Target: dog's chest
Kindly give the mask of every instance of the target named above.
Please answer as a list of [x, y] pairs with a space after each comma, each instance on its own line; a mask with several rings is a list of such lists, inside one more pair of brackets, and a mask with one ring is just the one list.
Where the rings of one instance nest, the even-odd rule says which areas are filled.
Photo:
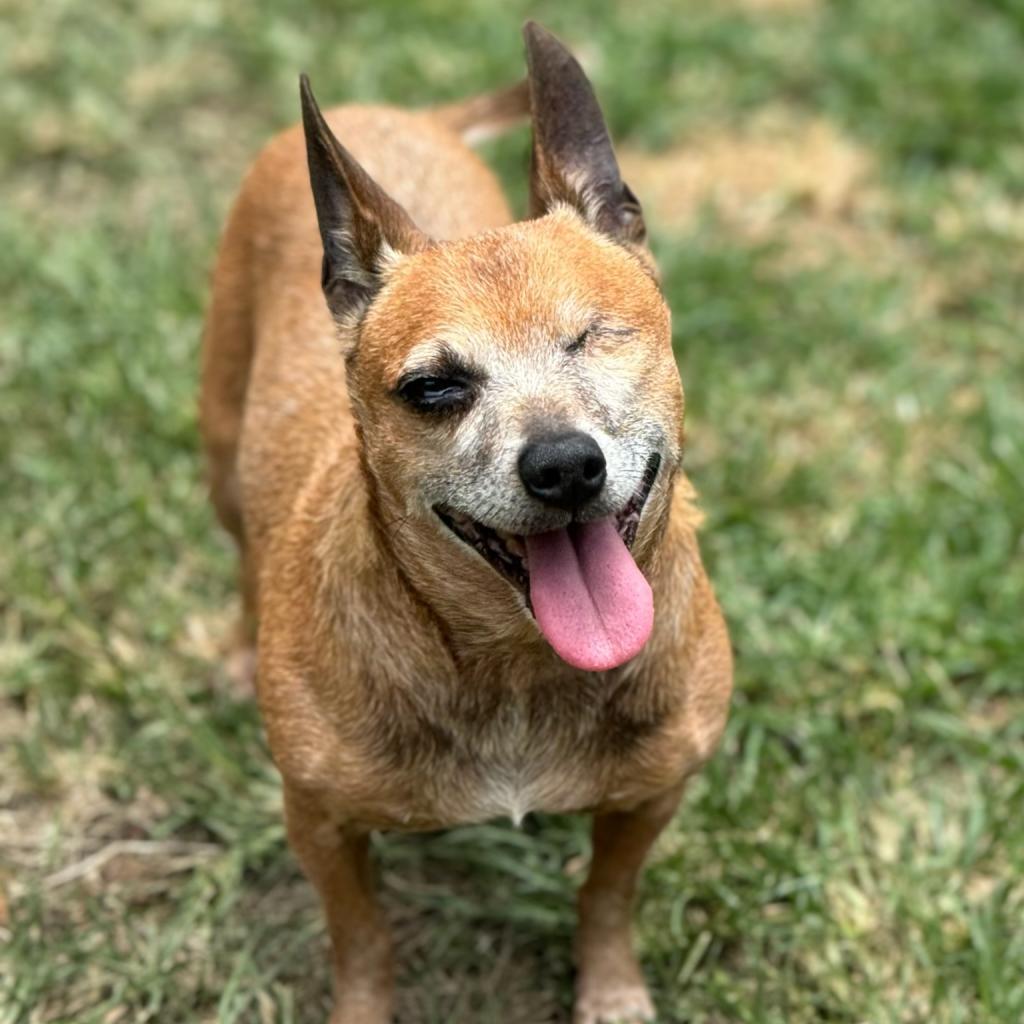
[[[596, 775], [588, 753], [582, 756], [578, 747], [574, 758], [570, 736], [563, 722], [538, 723], [519, 702], [511, 701], [495, 721], [465, 737], [465, 750], [447, 767], [451, 784], [437, 794], [448, 812], [467, 821], [479, 821], [506, 816], [517, 825], [531, 811], [568, 811], [582, 808], [593, 802]], [[474, 767], [468, 772], [463, 769], [468, 763]]]
[[628, 762], [638, 743], [653, 730], [649, 721], [631, 718], [598, 687], [557, 689], [555, 685], [538, 685], [519, 692], [497, 691], [483, 699], [459, 693], [445, 705], [438, 705], [427, 720], [411, 725], [393, 748], [402, 750], [403, 773], [412, 802], [440, 827], [507, 817], [517, 823], [530, 812], [562, 813], [582, 810], [600, 803], [608, 794], [609, 780]]

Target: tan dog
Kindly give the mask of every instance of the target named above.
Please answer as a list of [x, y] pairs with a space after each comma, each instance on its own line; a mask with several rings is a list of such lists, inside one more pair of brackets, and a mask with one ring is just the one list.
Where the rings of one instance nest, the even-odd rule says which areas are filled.
[[[202, 425], [217, 512], [240, 545], [248, 628], [258, 620], [258, 694], [274, 757], [282, 773], [289, 840], [324, 902], [334, 954], [337, 1024], [382, 1024], [392, 1017], [390, 947], [370, 881], [366, 838], [371, 829], [428, 830], [537, 811], [595, 813], [593, 863], [579, 897], [577, 1023], [652, 1019], [653, 1008], [630, 943], [630, 904], [641, 862], [676, 808], [684, 782], [711, 754], [725, 725], [732, 662], [725, 627], [698, 555], [692, 491], [680, 471], [683, 397], [671, 347], [668, 309], [659, 289], [637, 200], [622, 181], [597, 101], [579, 65], [552, 35], [527, 24], [528, 85], [430, 113], [352, 106], [322, 115], [303, 80], [303, 125], [271, 141], [246, 179], [222, 240], [204, 342]], [[533, 119], [532, 220], [514, 224], [498, 184], [462, 137], [499, 125], [530, 107]]]

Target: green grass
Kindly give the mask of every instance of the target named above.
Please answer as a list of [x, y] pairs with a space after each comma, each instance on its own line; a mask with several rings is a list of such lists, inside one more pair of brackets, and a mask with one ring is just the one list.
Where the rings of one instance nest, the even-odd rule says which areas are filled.
[[[656, 850], [638, 905], [639, 941], [664, 1022], [1015, 1024], [1024, 1018], [1024, 351], [1019, 337], [1024, 276], [1024, 8], [1014, 0], [871, 0], [753, 10], [739, 3], [503, 4], [480, 1], [360, 4], [7, 2], [0, 23], [0, 167], [0, 448], [4, 469], [0, 541], [0, 1022], [322, 1022], [329, 991], [319, 908], [285, 848], [277, 787], [253, 704], [227, 685], [220, 653], [234, 610], [232, 553], [205, 503], [195, 428], [196, 354], [208, 270], [220, 221], [248, 158], [271, 131], [295, 119], [297, 70], [309, 70], [321, 98], [445, 100], [514, 78], [522, 69], [518, 25], [531, 12], [582, 49], [622, 144], [657, 148], [747, 127], [765, 110], [825, 118], [871, 158], [868, 189], [884, 201], [838, 215], [881, 243], [884, 258], [800, 259], [788, 227], [831, 229], [795, 197], [757, 239], [713, 209], [678, 229], [654, 225], [689, 403], [689, 466], [709, 517], [702, 542], [738, 649], [737, 698], [723, 747]], [[424, 838], [378, 840], [383, 889], [399, 942], [402, 1021], [564, 1021], [571, 990], [572, 896], [588, 846], [582, 820], [530, 820], [523, 832], [498, 824]], [[526, 136], [520, 132], [488, 150], [519, 197]]]

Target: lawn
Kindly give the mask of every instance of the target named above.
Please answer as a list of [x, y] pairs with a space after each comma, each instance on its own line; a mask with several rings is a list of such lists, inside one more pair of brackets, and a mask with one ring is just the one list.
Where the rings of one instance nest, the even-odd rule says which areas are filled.
[[[324, 1022], [330, 988], [320, 910], [284, 844], [278, 787], [252, 700], [231, 685], [222, 659], [236, 609], [232, 553], [206, 503], [196, 432], [197, 344], [217, 231], [246, 164], [267, 136], [297, 118], [297, 72], [308, 69], [319, 97], [429, 104], [514, 80], [522, 71], [519, 24], [532, 14], [575, 46], [594, 76], [631, 182], [648, 209], [688, 400], [688, 468], [708, 517], [702, 542], [737, 648], [737, 692], [725, 743], [656, 849], [639, 898], [638, 941], [664, 1023], [1019, 1024], [1024, 1014], [1024, 270], [1024, 8], [1018, 0], [633, 0], [629, 3], [426, 2], [9, 0], [0, 4], [0, 454], [0, 1023]], [[380, 879], [399, 946], [401, 1022], [526, 1024], [565, 1021], [571, 995], [572, 896], [588, 854], [583, 820], [529, 818], [520, 831], [503, 822], [422, 838], [379, 838]], [[522, 129], [486, 149], [520, 203], [528, 135]]]

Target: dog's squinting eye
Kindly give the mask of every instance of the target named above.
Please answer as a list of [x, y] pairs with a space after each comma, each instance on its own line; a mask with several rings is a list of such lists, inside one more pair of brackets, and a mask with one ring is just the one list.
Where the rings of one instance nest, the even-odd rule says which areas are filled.
[[419, 411], [428, 412], [440, 412], [460, 410], [468, 406], [472, 400], [473, 392], [470, 382], [462, 379], [425, 376], [416, 376], [400, 382], [396, 391], [400, 398]]
[[627, 338], [637, 334], [636, 329], [629, 327], [618, 327], [599, 321], [594, 321], [571, 342], [565, 347], [565, 351], [571, 354], [581, 351], [592, 338], [617, 337]]
[[565, 351], [569, 353], [573, 353], [581, 350], [584, 346], [591, 332], [591, 328], [587, 327], [577, 336], [574, 341], [567, 345]]

